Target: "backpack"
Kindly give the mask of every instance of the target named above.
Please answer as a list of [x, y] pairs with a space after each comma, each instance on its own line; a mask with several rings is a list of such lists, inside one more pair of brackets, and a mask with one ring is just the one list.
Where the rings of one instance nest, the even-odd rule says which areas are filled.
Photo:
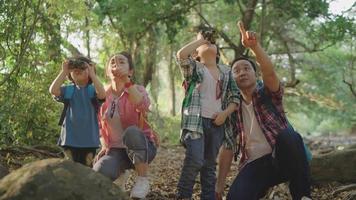
[[[76, 85], [72, 84], [65, 87], [64, 94], [64, 105], [59, 121], [58, 125], [62, 126], [66, 115], [67, 110], [70, 105], [70, 101], [74, 93], [75, 87], [75, 86]], [[95, 93], [95, 89], [93, 85], [91, 84], [90, 83], [87, 87], [88, 94], [92, 104], [94, 108], [96, 113], [98, 113], [99, 107], [98, 101], [97, 101]]]

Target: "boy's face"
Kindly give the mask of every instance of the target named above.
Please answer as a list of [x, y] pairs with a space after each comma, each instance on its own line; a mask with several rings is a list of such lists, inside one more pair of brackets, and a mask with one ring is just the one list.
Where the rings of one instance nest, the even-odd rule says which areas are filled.
[[77, 68], [75, 68], [70, 70], [70, 74], [75, 84], [79, 85], [83, 85], [88, 83], [89, 79], [89, 69], [87, 68], [83, 69]]
[[256, 73], [253, 68], [253, 67], [249, 61], [245, 60], [237, 60], [232, 67], [232, 73], [233, 77], [237, 84], [237, 85], [241, 90], [248, 89], [255, 86], [257, 80]]

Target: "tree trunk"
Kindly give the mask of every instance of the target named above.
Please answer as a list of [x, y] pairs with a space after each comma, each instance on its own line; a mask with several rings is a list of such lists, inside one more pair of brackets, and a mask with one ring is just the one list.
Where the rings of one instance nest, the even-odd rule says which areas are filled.
[[312, 180], [315, 182], [326, 182], [330, 181], [347, 182], [356, 182], [356, 145], [348, 148], [340, 151], [340, 150], [323, 155], [314, 157], [311, 163], [311, 168]]
[[[249, 1], [248, 2], [246, 8], [243, 12], [242, 21], [244, 24], [246, 30], [249, 30], [250, 27], [254, 16], [255, 14], [255, 10], [258, 0], [251, 0]], [[241, 40], [239, 40], [239, 44], [237, 50], [235, 50], [235, 58], [242, 56], [245, 50], [245, 48], [242, 44]]]
[[171, 43], [170, 47], [169, 64], [169, 76], [170, 82], [172, 105], [171, 114], [172, 116], [176, 116], [176, 106], [175, 108], [176, 100], [175, 82], [175, 72], [174, 67], [175, 69], [175, 65], [173, 61], [174, 54], [173, 56], [174, 50], [173, 52], [174, 47]]
[[[90, 34], [90, 27], [89, 16], [91, 15], [87, 15], [86, 17], [85, 15], [85, 32], [86, 38], [85, 38], [87, 50], [87, 57], [91, 58], [90, 53], [90, 39], [91, 41]], [[85, 3], [88, 10], [88, 12], [89, 14], [92, 8], [92, 6], [90, 2], [91, 1], [86, 1]]]
[[157, 42], [156, 29], [155, 31], [154, 28], [148, 33], [148, 40], [147, 38], [148, 44], [148, 49], [147, 53], [145, 57], [146, 62], [144, 63], [146, 64], [144, 70], [145, 68], [143, 75], [143, 85], [146, 86], [151, 82], [154, 74], [156, 70], [155, 69], [156, 62], [157, 46], [158, 40]]
[[85, 25], [86, 29], [85, 33], [86, 35], [85, 42], [86, 40], [87, 53], [87, 57], [91, 58], [90, 57], [90, 34], [89, 21], [88, 17], [85, 17]]

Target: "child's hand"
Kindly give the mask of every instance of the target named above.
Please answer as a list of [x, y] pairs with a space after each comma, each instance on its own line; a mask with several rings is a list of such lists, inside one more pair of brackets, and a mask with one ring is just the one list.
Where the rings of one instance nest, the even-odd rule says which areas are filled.
[[239, 21], [237, 25], [238, 25], [241, 35], [241, 41], [244, 47], [249, 48], [253, 48], [257, 46], [258, 42], [257, 37], [255, 32], [251, 31], [247, 31], [245, 30], [243, 22]]
[[88, 68], [89, 72], [89, 77], [92, 78], [95, 76], [96, 76], [95, 71], [95, 63], [90, 63], [92, 64], [86, 64]]
[[200, 31], [197, 36], [197, 40], [203, 40], [204, 42], [204, 44], [209, 44], [210, 43], [204, 36]]
[[223, 112], [220, 112], [214, 115], [213, 117], [215, 118], [214, 123], [214, 124], [218, 126], [222, 125], [225, 121], [227, 117], [227, 116], [226, 112], [222, 111]]
[[65, 75], [68, 75], [70, 73], [69, 68], [69, 62], [70, 61], [66, 60], [62, 63], [62, 70]]
[[109, 151], [109, 149], [104, 147], [101, 148], [101, 149], [94, 159], [93, 164], [95, 164], [99, 159], [105, 155], [107, 155]]

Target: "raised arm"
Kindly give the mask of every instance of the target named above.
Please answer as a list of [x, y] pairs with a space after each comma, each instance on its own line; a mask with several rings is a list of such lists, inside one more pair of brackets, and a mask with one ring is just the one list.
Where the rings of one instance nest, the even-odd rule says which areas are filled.
[[267, 54], [261, 46], [259, 42], [255, 32], [250, 31], [246, 31], [242, 22], [240, 21], [239, 20], [238, 25], [241, 35], [241, 39], [242, 43], [246, 48], [250, 48], [256, 57], [256, 60], [259, 64], [261, 68], [261, 72], [263, 81], [265, 86], [272, 92], [274, 92], [278, 91], [280, 84], [278, 77], [275, 71], [272, 63], [270, 59]]
[[106, 95], [106, 93], [102, 83], [100, 81], [96, 75], [94, 70], [95, 66], [94, 62], [93, 64], [87, 64], [88, 66], [89, 71], [89, 75], [93, 83], [97, 96], [98, 99], [105, 99]]
[[49, 92], [53, 95], [57, 97], [61, 95], [61, 92], [60, 88], [62, 84], [63, 84], [66, 79], [66, 78], [69, 73], [68, 64], [68, 60], [65, 60], [62, 65], [62, 69], [58, 75], [52, 83], [49, 89]]
[[198, 47], [204, 44], [206, 44], [208, 43], [207, 39], [206, 41], [200, 32], [197, 37], [198, 39], [191, 42], [186, 45], [180, 49], [177, 53], [177, 58], [180, 59], [186, 59], [194, 52], [195, 52]]

